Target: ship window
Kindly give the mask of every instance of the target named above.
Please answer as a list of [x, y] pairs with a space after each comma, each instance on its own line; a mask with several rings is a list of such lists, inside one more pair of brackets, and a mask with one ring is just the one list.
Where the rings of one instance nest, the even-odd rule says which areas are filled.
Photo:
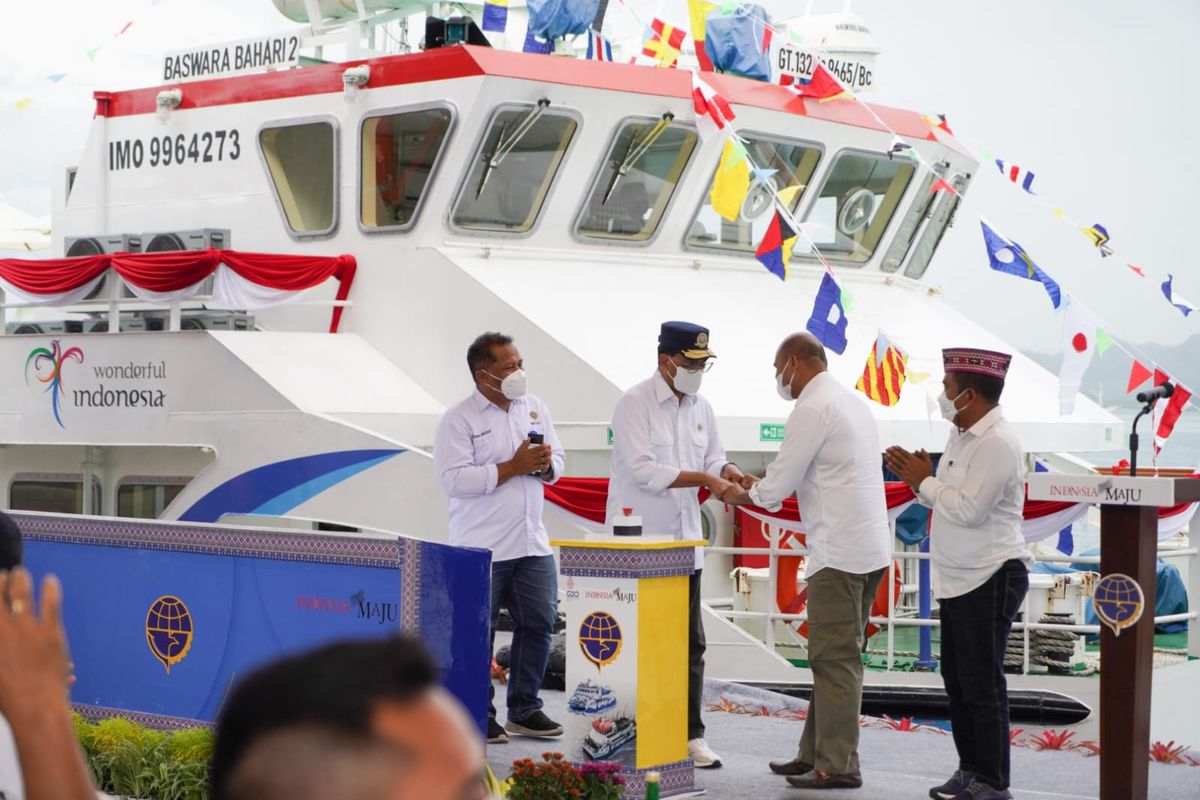
[[696, 145], [697, 136], [694, 131], [675, 125], [667, 118], [656, 120], [642, 120], [624, 124], [616, 135], [578, 224], [578, 234], [589, 237], [646, 241], [653, 236], [668, 205], [682, 173]]
[[943, 178], [948, 165], [944, 162], [937, 162], [924, 178], [914, 204], [902, 221], [886, 253], [880, 268], [886, 272], [895, 272], [903, 262], [916, 239], [929, 219], [939, 195], [930, 191], [935, 180]]
[[577, 128], [576, 120], [566, 114], [547, 111], [548, 105], [544, 102], [537, 105], [503, 109], [495, 115], [461, 191], [453, 212], [453, 224], [464, 229], [518, 233], [529, 231], [538, 217], [554, 178]]
[[[808, 235], [825, 256], [853, 263], [863, 263], [869, 260], [894, 214], [915, 171], [911, 162], [858, 153], [843, 153], [834, 163], [813, 206], [806, 217]], [[794, 253], [803, 256], [812, 255], [812, 249], [807, 238], [799, 236]]]
[[[35, 478], [19, 478], [10, 482], [9, 495], [9, 506], [12, 510], [31, 511], [65, 514], [83, 514], [83, 484], [81, 476], [77, 475], [39, 475]], [[93, 478], [92, 505], [91, 514], [98, 515], [101, 511], [101, 488], [98, 480]]]
[[333, 123], [325, 121], [265, 127], [259, 134], [260, 148], [272, 182], [276, 198], [291, 232], [300, 236], [322, 235], [333, 231], [336, 221], [336, 137]]
[[905, 268], [905, 275], [912, 278], [920, 278], [926, 270], [947, 228], [953, 225], [954, 217], [971, 176], [959, 172], [949, 181], [958, 194], [947, 192], [939, 192], [932, 216], [922, 233]]
[[709, 197], [712, 183], [688, 233], [687, 244], [694, 246], [754, 253], [773, 217], [773, 191], [779, 192], [791, 212], [795, 212], [821, 157], [821, 150], [815, 145], [750, 137], [745, 145], [753, 165], [776, 172], [769, 178], [770, 189], [753, 182], [742, 206], [742, 213], [737, 221], [729, 221], [713, 210]]
[[122, 482], [117, 489], [117, 516], [131, 518], [156, 519], [185, 487], [186, 479], [168, 482]]
[[363, 122], [361, 133], [360, 222], [366, 228], [408, 227], [413, 220], [443, 146], [452, 121], [452, 113], [443, 107], [390, 115], [370, 117]]

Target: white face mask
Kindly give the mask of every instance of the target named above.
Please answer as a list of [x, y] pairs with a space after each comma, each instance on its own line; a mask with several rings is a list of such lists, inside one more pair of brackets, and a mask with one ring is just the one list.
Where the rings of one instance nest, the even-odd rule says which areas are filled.
[[527, 375], [523, 368], [519, 368], [502, 379], [485, 370], [484, 373], [500, 382], [499, 390], [507, 399], [512, 400], [518, 399], [526, 394], [527, 386]]
[[776, 381], [776, 388], [777, 392], [782, 399], [788, 402], [793, 402], [796, 398], [792, 395], [791, 380], [795, 377], [793, 372], [792, 379], [784, 380], [784, 375], [788, 369], [786, 365], [784, 370], [775, 375]]
[[961, 410], [956, 407], [957, 400], [968, 390], [963, 390], [953, 399], [949, 398], [945, 392], [938, 397], [938, 401], [941, 413], [944, 419], [954, 425], [958, 414]]
[[683, 394], [693, 396], [697, 394], [701, 386], [704, 372], [699, 370], [694, 372], [680, 367], [671, 360], [671, 364], [675, 371], [671, 377], [672, 383], [675, 389]]

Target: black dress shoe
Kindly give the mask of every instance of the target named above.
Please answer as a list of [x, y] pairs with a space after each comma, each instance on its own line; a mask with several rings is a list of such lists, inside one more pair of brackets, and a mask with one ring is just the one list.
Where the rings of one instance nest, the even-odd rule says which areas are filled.
[[798, 757], [788, 761], [775, 761], [769, 762], [769, 767], [772, 773], [779, 775], [790, 776], [797, 776], [805, 774], [813, 769], [813, 765], [802, 761]]
[[857, 772], [837, 775], [824, 775], [815, 769], [803, 775], [786, 777], [787, 782], [793, 787], [807, 789], [824, 789], [857, 788], [862, 786], [861, 772]]

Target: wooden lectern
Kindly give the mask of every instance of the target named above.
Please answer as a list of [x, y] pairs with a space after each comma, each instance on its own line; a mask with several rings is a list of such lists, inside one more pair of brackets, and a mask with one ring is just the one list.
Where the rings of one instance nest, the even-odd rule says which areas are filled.
[[695, 550], [703, 541], [680, 541], [658, 536], [593, 536], [587, 540], [553, 541], [560, 549], [560, 587], [565, 591], [568, 715], [562, 748], [567, 758], [576, 762], [595, 760], [617, 763], [626, 781], [624, 800], [643, 800], [647, 771], [661, 773], [661, 797], [685, 797], [703, 793], [695, 788], [687, 744], [688, 639], [688, 577], [694, 572]]
[[[1101, 759], [1100, 800], [1142, 800], [1147, 797], [1149, 766], [1151, 700], [1158, 521], [1158, 509], [1200, 500], [1200, 480], [1175, 478], [1100, 476], [1072, 476], [1037, 472], [1028, 476], [1028, 498], [1038, 500], [1097, 503], [1101, 505], [1101, 577], [1117, 572], [1130, 576], [1140, 585], [1145, 598], [1145, 612], [1137, 622], [1117, 635], [1104, 626], [1101, 632], [1101, 670], [1100, 733]], [[1194, 628], [1189, 635], [1200, 635]]]

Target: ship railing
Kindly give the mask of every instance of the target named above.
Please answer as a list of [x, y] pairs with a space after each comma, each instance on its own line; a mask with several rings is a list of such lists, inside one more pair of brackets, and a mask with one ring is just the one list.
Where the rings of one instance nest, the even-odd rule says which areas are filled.
[[[780, 531], [773, 526], [767, 526], [767, 547], [712, 546], [704, 548], [705, 560], [736, 555], [768, 555], [767, 612], [751, 610], [742, 611], [724, 607], [731, 605], [729, 597], [704, 598], [704, 603], [714, 615], [730, 620], [761, 620], [765, 622], [765, 645], [772, 651], [776, 649], [775, 622], [799, 623], [808, 620], [808, 613], [784, 613], [776, 607], [779, 557], [807, 556], [807, 549], [794, 543], [780, 547]], [[893, 669], [896, 662], [895, 634], [898, 627], [934, 628], [940, 625], [940, 620], [932, 618], [927, 575], [931, 554], [926, 551], [895, 550], [889, 562], [884, 580], [889, 587], [897, 578], [897, 562], [927, 562], [921, 569], [924, 577], [919, 584], [902, 586], [901, 595], [922, 594], [918, 609], [906, 608], [900, 616], [894, 592], [888, 591], [888, 611], [886, 616], [872, 615], [869, 622], [883, 627], [886, 632], [886, 669]], [[1067, 631], [1082, 635], [1100, 634], [1100, 625], [1030, 622], [1030, 596], [1027, 592], [1022, 607], [1021, 621], [1013, 623], [1013, 631], [1021, 631], [1023, 640], [1023, 674], [1029, 673], [1031, 648], [1030, 639], [1033, 631]], [[1158, 558], [1187, 559], [1187, 592], [1191, 609], [1196, 609], [1200, 601], [1200, 547], [1162, 547], [1160, 542]], [[1155, 625], [1183, 621], [1189, 621], [1188, 658], [1200, 658], [1200, 630], [1196, 629], [1197, 610], [1153, 617]], [[1100, 560], [1098, 556], [1034, 556], [1039, 562], [1073, 564], [1095, 564], [1098, 570]], [[927, 666], [933, 666], [927, 639], [919, 659]]]
[[[109, 297], [80, 300], [56, 309], [66, 314], [94, 314], [97, 310], [105, 312], [101, 318], [107, 321], [107, 333], [120, 333], [121, 312], [168, 311], [163, 330], [173, 332], [182, 331], [183, 310], [232, 311], [246, 311], [215, 303], [212, 294], [196, 294], [186, 299], [167, 302], [154, 302], [123, 294], [121, 281], [107, 280]], [[311, 306], [331, 308], [348, 308], [354, 305], [352, 300], [319, 299], [290, 299], [278, 304], [282, 306], [295, 307]], [[9, 320], [8, 310], [29, 308], [48, 309], [45, 304], [14, 302], [5, 302], [0, 305], [0, 336], [5, 335]], [[43, 317], [38, 320], [24, 320], [35, 324], [49, 318]]]

